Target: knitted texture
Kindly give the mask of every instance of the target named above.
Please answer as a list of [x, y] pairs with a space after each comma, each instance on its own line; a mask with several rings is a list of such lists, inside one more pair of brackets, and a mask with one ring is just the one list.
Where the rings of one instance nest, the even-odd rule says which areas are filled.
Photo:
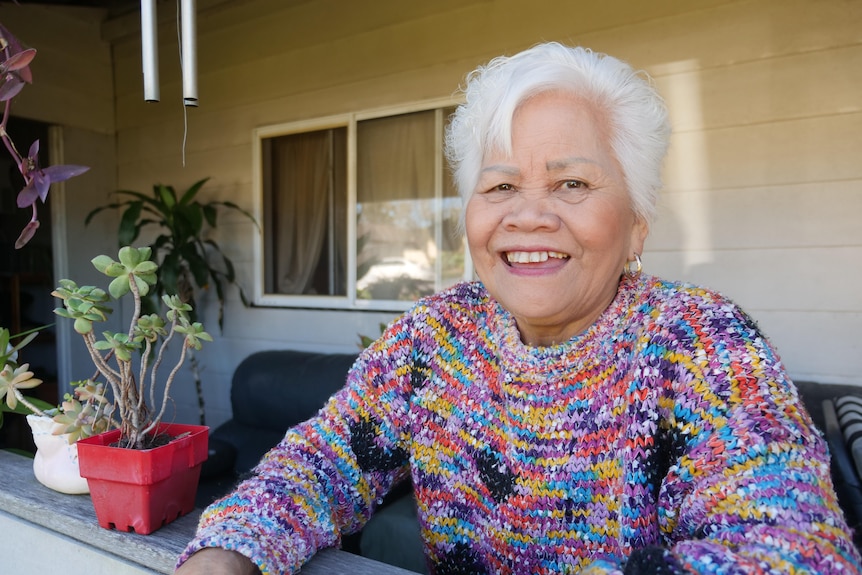
[[616, 299], [591, 328], [563, 345], [531, 348], [522, 344], [513, 318], [476, 283], [466, 283], [421, 301], [395, 322], [358, 358], [345, 386], [316, 417], [290, 431], [237, 490], [204, 511], [197, 535], [179, 561], [200, 548], [215, 546], [236, 550], [250, 557], [265, 574], [293, 573], [319, 549], [339, 544], [340, 534], [359, 530], [386, 493], [398, 482], [412, 477], [430, 572], [438, 574], [491, 574], [860, 573], [860, 561], [832, 489], [826, 444], [812, 425], [777, 355], [753, 322], [734, 304], [711, 291], [643, 276], [637, 280], [623, 278]]

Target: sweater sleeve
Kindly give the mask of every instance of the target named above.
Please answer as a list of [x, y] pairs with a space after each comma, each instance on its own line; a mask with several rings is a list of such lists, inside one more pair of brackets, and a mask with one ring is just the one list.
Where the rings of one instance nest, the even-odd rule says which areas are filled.
[[671, 462], [659, 492], [659, 524], [668, 545], [663, 549], [650, 548], [633, 551], [623, 573], [793, 573], [844, 574], [859, 573], [859, 554], [851, 541], [831, 481], [828, 451], [820, 432], [815, 429], [778, 357], [752, 320], [730, 303], [703, 309], [692, 307], [685, 313], [687, 328], [677, 331], [677, 345], [668, 348], [663, 365], [665, 435]]
[[234, 491], [204, 510], [195, 536], [178, 560], [179, 566], [194, 552], [207, 547], [218, 547], [239, 552], [251, 559], [264, 575], [294, 573], [320, 549], [338, 545], [342, 534], [352, 533], [361, 528], [386, 493], [408, 475], [407, 453], [403, 446], [405, 422], [409, 403], [410, 379], [406, 359], [410, 352], [404, 319], [389, 328], [380, 339], [362, 353], [348, 374], [347, 383], [315, 417], [287, 431], [283, 440], [263, 457], [250, 478], [240, 483]]

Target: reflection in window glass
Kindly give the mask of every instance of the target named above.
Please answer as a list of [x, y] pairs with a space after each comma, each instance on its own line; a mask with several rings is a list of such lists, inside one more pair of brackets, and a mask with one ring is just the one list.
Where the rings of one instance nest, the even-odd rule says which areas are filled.
[[271, 129], [260, 140], [263, 205], [262, 302], [278, 305], [353, 307], [400, 310], [412, 301], [460, 281], [465, 276], [465, 242], [459, 230], [461, 203], [444, 166], [442, 151], [443, 124], [454, 109], [448, 107], [360, 120], [353, 116], [335, 121], [341, 126], [334, 128], [331, 118], [318, 129], [296, 132], [287, 124], [282, 132]]
[[435, 152], [435, 115], [433, 110], [360, 122], [357, 127], [357, 276], [356, 293], [358, 299], [411, 300], [433, 293], [435, 286], [434, 248], [435, 216]]

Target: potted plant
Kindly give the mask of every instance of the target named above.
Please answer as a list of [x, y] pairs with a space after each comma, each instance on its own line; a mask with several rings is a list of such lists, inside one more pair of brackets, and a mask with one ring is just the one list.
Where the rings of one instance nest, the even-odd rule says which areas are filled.
[[107, 429], [111, 421], [109, 412], [105, 408], [107, 401], [103, 394], [101, 385], [93, 382], [83, 382], [75, 388], [74, 395], [68, 393], [62, 406], [57, 407], [37, 398], [24, 395], [22, 390], [32, 390], [42, 383], [29, 368], [29, 363], [19, 364], [17, 360], [19, 352], [36, 337], [40, 328], [12, 337], [8, 329], [0, 327], [0, 349], [5, 350], [0, 356], [0, 410], [0, 424], [4, 411], [25, 415], [32, 432], [36, 450], [33, 460], [34, 475], [40, 483], [57, 491], [70, 494], [81, 494], [90, 492], [86, 480], [80, 476], [76, 440]]
[[[127, 198], [92, 210], [85, 219], [85, 226], [98, 214], [107, 209], [122, 209], [118, 232], [119, 245], [130, 245], [136, 241], [145, 228], [156, 226], [158, 234], [150, 244], [154, 260], [159, 263], [160, 274], [148, 297], [143, 301], [147, 314], [158, 309], [160, 299], [166, 294], [177, 294], [183, 302], [191, 305], [190, 317], [195, 321], [196, 293], [212, 288], [218, 301], [218, 319], [219, 329], [223, 328], [225, 300], [225, 284], [237, 284], [234, 264], [223, 252], [217, 242], [205, 236], [207, 231], [216, 228], [219, 209], [228, 209], [241, 213], [257, 225], [253, 216], [233, 202], [212, 200], [205, 202], [199, 201], [199, 193], [209, 178], [203, 178], [179, 194], [173, 186], [154, 184], [151, 195], [129, 190], [118, 190], [115, 194]], [[195, 382], [199, 412], [199, 424], [206, 424], [204, 399], [199, 364], [195, 355], [190, 352], [189, 363]], [[238, 285], [240, 298], [246, 306], [248, 301], [242, 287]]]
[[[102, 254], [91, 260], [96, 269], [112, 279], [107, 291], [93, 286], [80, 286], [65, 278], [52, 293], [64, 303], [54, 311], [60, 316], [74, 320], [74, 329], [82, 337], [91, 359], [110, 391], [114, 417], [118, 420], [118, 429], [79, 440], [78, 445], [81, 475], [87, 478], [98, 521], [102, 527], [147, 534], [192, 510], [201, 466], [207, 455], [207, 426], [162, 422], [174, 379], [190, 350], [200, 349], [202, 342], [212, 340], [201, 324], [190, 320], [191, 307], [175, 295], [165, 295], [162, 299], [168, 310], [165, 316], [142, 313], [142, 300], [157, 282], [158, 265], [150, 259], [152, 249], [125, 246], [119, 250], [118, 261]], [[130, 298], [133, 307], [128, 330], [122, 333], [104, 332], [99, 340], [93, 324], [106, 320], [112, 311], [107, 304], [112, 299]], [[170, 343], [176, 339], [182, 340], [178, 357], [168, 363]]]
[[86, 380], [73, 383], [73, 392], [65, 395], [64, 400], [59, 407], [26, 415], [37, 450], [34, 457], [34, 474], [39, 482], [52, 489], [66, 494], [85, 494], [90, 492], [88, 482], [80, 473], [77, 441], [105, 432], [117, 425], [111, 416], [113, 406], [106, 395], [104, 383]]

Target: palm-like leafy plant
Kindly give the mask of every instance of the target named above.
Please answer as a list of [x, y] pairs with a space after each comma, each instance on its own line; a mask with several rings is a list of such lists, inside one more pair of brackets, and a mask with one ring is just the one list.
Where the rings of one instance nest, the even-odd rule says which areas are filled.
[[[223, 328], [225, 293], [224, 284], [236, 284], [235, 266], [214, 240], [205, 236], [207, 228], [216, 229], [219, 208], [227, 208], [243, 214], [257, 225], [252, 215], [233, 202], [221, 201], [200, 202], [197, 198], [198, 193], [209, 178], [203, 178], [179, 195], [173, 186], [155, 184], [151, 195], [129, 190], [121, 190], [114, 193], [130, 198], [93, 209], [86, 217], [85, 226], [99, 213], [107, 209], [123, 209], [118, 231], [119, 246], [132, 245], [147, 226], [157, 226], [159, 234], [150, 245], [155, 261], [159, 262], [160, 273], [149, 304], [154, 304], [166, 293], [175, 294], [196, 309], [196, 291], [213, 288], [219, 301], [218, 327]], [[248, 304], [243, 288], [237, 284], [243, 303]]]

